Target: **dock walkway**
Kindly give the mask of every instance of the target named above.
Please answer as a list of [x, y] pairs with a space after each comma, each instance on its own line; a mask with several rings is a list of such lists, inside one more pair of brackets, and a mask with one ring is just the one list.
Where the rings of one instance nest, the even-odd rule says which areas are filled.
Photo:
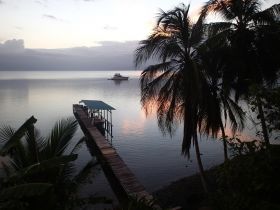
[[102, 167], [104, 172], [107, 177], [112, 188], [120, 202], [122, 203], [127, 201], [128, 197], [133, 196], [139, 198], [153, 199], [152, 197], [145, 189], [140, 183], [122, 159], [117, 152], [99, 131], [91, 122], [91, 118], [89, 118], [87, 113], [86, 113], [81, 105], [75, 104], [73, 106], [73, 112], [83, 131], [85, 135], [89, 140], [92, 143], [95, 154]]

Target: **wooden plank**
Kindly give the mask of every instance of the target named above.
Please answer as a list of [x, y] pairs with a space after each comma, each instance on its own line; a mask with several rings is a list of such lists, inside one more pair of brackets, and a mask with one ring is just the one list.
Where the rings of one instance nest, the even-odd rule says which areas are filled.
[[105, 138], [91, 122], [91, 118], [89, 118], [87, 114], [80, 105], [73, 105], [73, 112], [78, 121], [82, 128], [85, 133], [94, 144], [96, 148], [95, 148], [98, 152], [96, 155], [97, 159], [99, 159], [101, 164], [103, 168], [109, 167], [111, 170], [113, 176], [118, 180], [119, 184], [125, 191], [128, 196], [135, 195], [133, 196], [144, 197], [150, 199], [153, 197], [145, 190], [144, 186], [140, 184], [140, 183], [135, 176], [127, 166], [120, 156], [119, 156], [117, 152], [108, 142]]

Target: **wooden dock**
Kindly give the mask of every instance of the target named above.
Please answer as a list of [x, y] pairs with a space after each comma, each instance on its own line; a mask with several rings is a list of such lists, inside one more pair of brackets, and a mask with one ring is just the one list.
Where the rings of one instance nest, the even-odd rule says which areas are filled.
[[73, 112], [80, 126], [91, 145], [91, 146], [94, 151], [95, 155], [100, 163], [107, 178], [111, 186], [119, 201], [123, 204], [127, 203], [129, 197], [131, 196], [139, 198], [145, 198], [148, 200], [152, 199], [152, 197], [145, 189], [140, 183], [135, 176], [127, 166], [117, 152], [105, 138], [91, 122], [91, 119], [85, 111], [81, 105], [75, 104], [73, 106]]

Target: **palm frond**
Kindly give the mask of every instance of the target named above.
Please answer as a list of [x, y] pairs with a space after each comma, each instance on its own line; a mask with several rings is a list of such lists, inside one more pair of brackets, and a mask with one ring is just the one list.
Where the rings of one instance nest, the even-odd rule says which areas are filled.
[[0, 196], [0, 200], [15, 199], [19, 199], [29, 197], [40, 196], [47, 192], [52, 186], [52, 184], [46, 183], [27, 183], [29, 184], [25, 184], [17, 185], [12, 187], [6, 188], [1, 190]]
[[195, 138], [197, 138], [197, 123], [198, 125], [197, 116], [198, 113], [197, 108], [193, 103], [193, 105], [189, 105], [185, 104], [188, 102], [185, 102], [184, 107], [184, 129], [183, 133], [182, 150], [182, 154], [188, 157], [189, 159], [190, 155], [190, 148], [192, 143]]
[[57, 122], [53, 128], [50, 135], [47, 139], [47, 144], [45, 149], [44, 147], [44, 151], [47, 155], [49, 157], [62, 155], [69, 144], [77, 129], [77, 121], [73, 118], [66, 118], [68, 119], [63, 119]]
[[204, 17], [202, 16], [200, 16], [196, 23], [192, 26], [191, 35], [189, 41], [189, 45], [194, 47], [199, 45], [203, 40], [204, 36], [204, 27], [205, 29], [204, 21]]
[[214, 13], [214, 14], [218, 12], [222, 15], [222, 17], [226, 19], [227, 20], [232, 20], [235, 16], [233, 12], [231, 7], [232, 3], [232, 0], [209, 0], [203, 7], [201, 13], [201, 15], [206, 16], [212, 13]]
[[158, 124], [164, 134], [166, 129], [171, 136], [174, 130], [176, 123], [180, 121], [182, 115], [182, 109], [180, 109], [180, 106], [182, 102], [183, 104], [181, 89], [182, 78], [181, 75], [175, 72], [170, 77], [161, 88], [158, 93], [157, 104], [157, 112]]
[[71, 152], [70, 153], [70, 154], [74, 154], [78, 152], [79, 149], [80, 151], [80, 149], [85, 142], [86, 141], [86, 137], [82, 137], [76, 144], [73, 148]]
[[279, 19], [280, 13], [280, 4], [276, 4], [260, 12], [256, 13], [253, 14], [251, 18], [255, 23], [257, 25], [266, 25], [275, 24], [280, 21]]
[[8, 125], [2, 125], [0, 128], [0, 143], [4, 143], [8, 141], [14, 134], [15, 133], [15, 129]]
[[[37, 173], [46, 173], [49, 169], [56, 168], [60, 169], [61, 168], [67, 164], [77, 159], [77, 155], [75, 154], [71, 154], [73, 155], [65, 155], [48, 159], [32, 165], [28, 165], [27, 167], [19, 169], [8, 178], [11, 180], [17, 180], [21, 179], [30, 175], [32, 175], [32, 176]], [[55, 178], [57, 177], [53, 177], [51, 178]]]
[[[31, 126], [36, 123], [37, 119], [34, 118], [34, 116], [32, 116], [27, 120], [26, 120], [24, 124], [18, 129], [14, 132], [10, 139], [6, 141], [4, 145], [1, 147], [0, 152], [1, 155], [5, 155], [9, 153], [19, 142], [21, 138], [25, 135], [25, 133], [30, 125]], [[10, 131], [7, 131], [7, 132], [11, 134], [12, 133], [11, 129]], [[7, 129], [9, 130], [11, 128]]]
[[172, 75], [173, 70], [172, 68], [164, 71], [164, 72], [159, 75], [155, 75], [153, 74], [159, 70], [156, 69], [160, 66], [156, 65], [158, 66], [150, 66], [146, 72], [145, 70], [141, 76], [140, 85], [141, 83], [141, 101], [143, 105], [147, 102], [156, 98], [159, 91], [164, 83], [166, 79], [168, 79], [170, 75]]
[[3, 172], [4, 170], [5, 176], [5, 177], [9, 177], [14, 171], [15, 169], [11, 163], [10, 159], [9, 161], [8, 159], [6, 163], [6, 161], [2, 161], [1, 163], [2, 167]]
[[176, 39], [176, 37], [172, 37], [173, 35], [169, 32], [165, 31], [161, 29], [157, 29], [157, 31], [153, 34], [146, 40], [141, 41], [140, 43], [140, 47], [137, 48], [135, 52], [135, 57], [134, 61], [136, 66], [139, 66], [150, 59], [161, 60], [159, 61], [165, 62], [169, 59], [177, 57], [182, 56], [183, 52], [183, 50], [180, 45]]
[[228, 103], [227, 107], [228, 107], [229, 116], [231, 123], [232, 129], [234, 133], [238, 130], [238, 131], [242, 131], [244, 128], [245, 117], [245, 113], [239, 105], [235, 101], [230, 98], [227, 99]]

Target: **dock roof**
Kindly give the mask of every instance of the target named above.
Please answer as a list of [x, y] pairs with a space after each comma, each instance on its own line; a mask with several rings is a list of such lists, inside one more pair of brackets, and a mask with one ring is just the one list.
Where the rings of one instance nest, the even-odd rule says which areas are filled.
[[116, 109], [102, 101], [96, 100], [82, 100], [78, 103], [84, 103], [89, 109], [104, 110], [114, 110]]

